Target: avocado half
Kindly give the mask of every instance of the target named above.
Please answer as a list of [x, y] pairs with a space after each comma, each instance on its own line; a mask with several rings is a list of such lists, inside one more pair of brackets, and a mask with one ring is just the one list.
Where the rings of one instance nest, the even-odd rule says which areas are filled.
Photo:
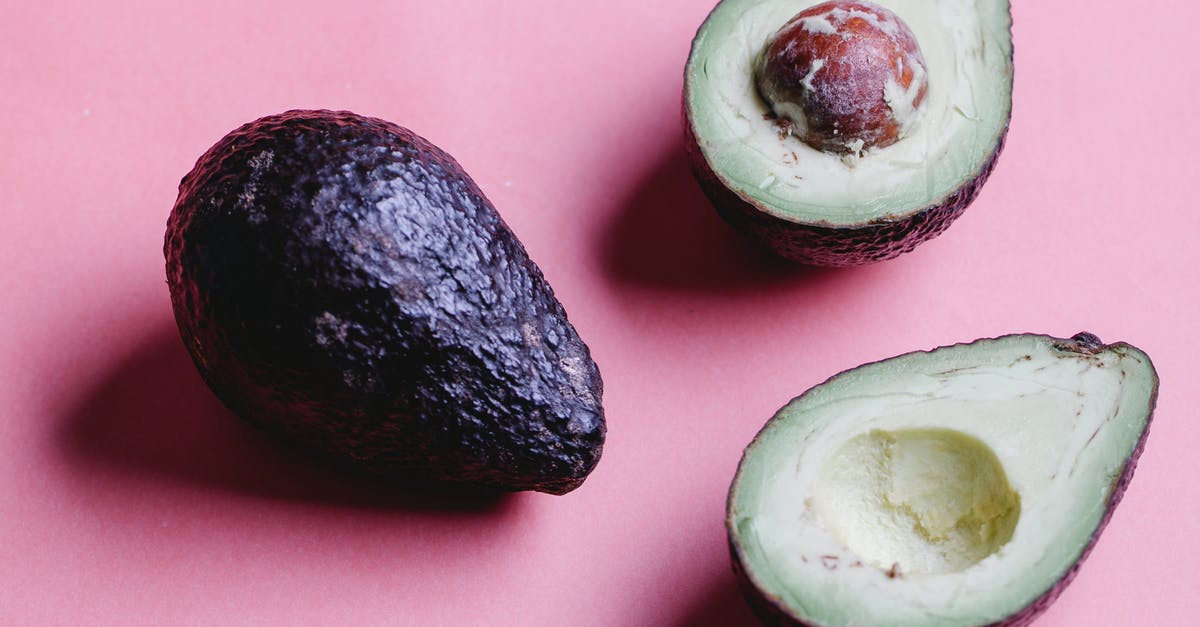
[[1013, 70], [1010, 8], [1008, 0], [876, 0], [901, 18], [913, 32], [927, 62], [928, 94], [907, 135], [892, 145], [848, 156], [821, 152], [783, 131], [757, 88], [753, 69], [766, 40], [799, 12], [819, 3], [812, 0], [721, 0], [695, 35], [686, 67], [683, 103], [685, 135], [695, 177], [721, 216], [740, 231], [786, 259], [818, 266], [854, 266], [892, 258], [943, 232], [975, 198], [994, 167], [1003, 146], [1011, 113]]
[[1026, 625], [1049, 606], [1072, 579], [1120, 501], [1145, 443], [1159, 383], [1150, 358], [1126, 343], [1103, 345], [1094, 335], [1083, 333], [1066, 340], [1040, 335], [1012, 335], [904, 355], [848, 370], [805, 392], [778, 412], [746, 449], [729, 493], [727, 525], [734, 566], [748, 600], [766, 623], [785, 625]]
[[451, 156], [416, 134], [392, 123], [347, 112], [291, 111], [245, 124], [208, 150], [184, 179], [167, 227], [164, 250], [174, 313], [184, 343], [206, 382], [234, 413], [270, 431], [373, 472], [561, 494], [578, 487], [599, 461], [605, 436], [600, 372], [541, 272], [482, 192]]

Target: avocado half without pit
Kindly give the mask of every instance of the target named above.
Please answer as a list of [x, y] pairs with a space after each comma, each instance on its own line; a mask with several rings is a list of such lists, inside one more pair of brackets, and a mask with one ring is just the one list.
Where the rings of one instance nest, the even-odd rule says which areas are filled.
[[939, 626], [962, 625], [1025, 625], [1049, 606], [1067, 585], [1101, 533], [1130, 480], [1147, 435], [1159, 382], [1146, 354], [1124, 342], [1104, 346], [1094, 335], [1083, 333], [1067, 340], [1038, 335], [1014, 335], [912, 353], [848, 370], [807, 391], [776, 413], [746, 450], [729, 494], [727, 524], [735, 570], [752, 606], [769, 624]]
[[291, 440], [374, 472], [469, 483], [508, 490], [535, 490], [558, 494], [577, 488], [599, 461], [605, 434], [601, 379], [596, 365], [537, 266], [474, 182], [450, 155], [408, 130], [391, 123], [346, 112], [292, 111], [245, 124], [208, 149], [183, 181], [167, 227], [165, 251], [168, 282], [179, 333], [204, 379], [234, 414]]
[[806, 0], [721, 0], [697, 32], [685, 71], [684, 108], [686, 140], [696, 177], [721, 216], [739, 230], [784, 258], [816, 266], [853, 266], [892, 258], [943, 232], [973, 200], [992, 171], [1004, 142], [1010, 118], [1013, 70], [1009, 0], [902, 0], [813, 2]]

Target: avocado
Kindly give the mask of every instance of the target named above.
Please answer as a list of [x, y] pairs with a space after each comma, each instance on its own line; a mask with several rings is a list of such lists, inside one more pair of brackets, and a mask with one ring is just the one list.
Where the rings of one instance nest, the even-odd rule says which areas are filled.
[[347, 112], [291, 111], [247, 123], [212, 146], [185, 176], [167, 226], [164, 250], [173, 310], [182, 339], [207, 384], [235, 414], [271, 432], [374, 473], [561, 494], [578, 487], [599, 461], [606, 432], [600, 372], [538, 267], [471, 178], [451, 156], [413, 132], [389, 122]]
[[884, 0], [869, 2], [790, 0], [721, 0], [698, 30], [686, 65], [683, 104], [685, 139], [696, 179], [721, 216], [749, 238], [788, 260], [819, 266], [854, 266], [890, 259], [943, 232], [975, 198], [995, 166], [1005, 140], [1011, 114], [1013, 69], [1009, 0]]
[[730, 491], [726, 521], [734, 568], [751, 605], [769, 625], [1026, 625], [1049, 606], [1076, 574], [1126, 490], [1145, 442], [1158, 389], [1158, 378], [1148, 355], [1126, 343], [1105, 345], [1093, 334], [1081, 333], [1068, 340], [1023, 333], [902, 355], [848, 370], [805, 392], [776, 413], [746, 449]]

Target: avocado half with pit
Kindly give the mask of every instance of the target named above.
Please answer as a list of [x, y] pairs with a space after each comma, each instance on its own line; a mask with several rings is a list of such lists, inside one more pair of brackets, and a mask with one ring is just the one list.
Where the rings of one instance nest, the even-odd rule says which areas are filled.
[[684, 104], [685, 134], [695, 176], [721, 216], [737, 229], [786, 259], [821, 266], [852, 266], [892, 258], [943, 232], [974, 200], [995, 165], [1006, 137], [1011, 111], [1013, 67], [1009, 0], [880, 0], [872, 2], [815, 2], [811, 0], [722, 0], [695, 35], [685, 72]]
[[829, 625], [1025, 625], [1050, 605], [1077, 572], [1123, 495], [1146, 439], [1159, 383], [1149, 357], [1126, 343], [1104, 345], [1090, 333], [1063, 340], [1041, 335], [1013, 335], [908, 354], [848, 370], [809, 390], [777, 412], [746, 450], [729, 494], [727, 524], [735, 571], [752, 606], [770, 624]]

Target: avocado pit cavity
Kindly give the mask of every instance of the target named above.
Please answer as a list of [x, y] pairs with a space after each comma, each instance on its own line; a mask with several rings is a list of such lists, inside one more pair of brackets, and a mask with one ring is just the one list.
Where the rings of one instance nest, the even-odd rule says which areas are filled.
[[927, 428], [891, 431], [873, 430], [850, 439], [829, 455], [813, 495], [813, 506], [824, 527], [865, 563], [894, 576], [908, 574], [940, 574], [962, 571], [998, 551], [1011, 538], [1021, 512], [1020, 497], [1010, 486], [1005, 470], [994, 452], [979, 439], [956, 430]]
[[915, 36], [902, 19], [889, 9], [872, 3], [835, 0], [811, 7], [796, 15], [768, 39], [755, 64], [755, 79], [759, 93], [788, 132], [815, 149], [834, 154], [858, 154], [867, 149], [887, 147], [905, 136], [918, 116], [928, 90], [927, 66]]

